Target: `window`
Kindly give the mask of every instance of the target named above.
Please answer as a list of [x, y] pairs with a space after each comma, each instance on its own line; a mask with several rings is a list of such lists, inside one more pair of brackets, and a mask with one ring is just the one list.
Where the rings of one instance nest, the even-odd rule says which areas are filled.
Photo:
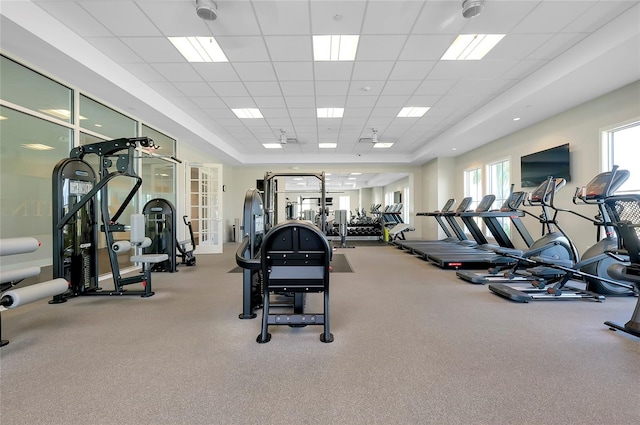
[[[494, 204], [492, 205], [492, 209], [499, 209], [504, 203], [510, 195], [510, 165], [509, 160], [504, 160], [487, 165], [487, 185], [489, 194], [494, 194], [496, 198]], [[508, 236], [511, 237], [511, 231], [510, 220], [507, 218], [498, 218], [498, 220]]]
[[345, 210], [349, 212], [350, 214], [350, 202], [351, 198], [348, 194], [347, 196], [340, 196], [339, 199], [339, 210]]
[[137, 122], [130, 118], [110, 108], [83, 95], [80, 95], [80, 127], [88, 131], [100, 134], [105, 136], [109, 139], [114, 139], [130, 137], [137, 137]]
[[640, 174], [638, 166], [638, 142], [640, 139], [640, 120], [633, 123], [611, 129], [603, 132], [603, 166], [605, 172], [612, 169], [613, 165], [617, 165], [622, 169], [630, 170], [630, 176], [626, 183], [621, 186], [617, 193], [625, 193], [640, 192]]
[[[142, 205], [152, 199], [157, 198], [166, 199], [175, 206], [177, 202], [174, 189], [176, 170], [176, 165], [172, 162], [168, 161], [161, 157], [153, 157], [143, 156], [142, 163], [142, 171], [140, 174], [143, 179], [142, 191], [143, 197]], [[175, 155], [175, 140], [147, 126], [142, 125], [142, 135], [151, 138], [161, 149], [157, 153], [165, 157], [170, 157]]]

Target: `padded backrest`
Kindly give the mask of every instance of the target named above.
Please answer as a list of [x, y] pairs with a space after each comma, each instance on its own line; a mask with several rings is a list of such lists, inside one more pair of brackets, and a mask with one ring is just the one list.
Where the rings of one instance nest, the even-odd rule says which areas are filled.
[[332, 249], [323, 233], [314, 225], [299, 220], [290, 220], [278, 224], [269, 231], [264, 237], [261, 249], [261, 257], [265, 288], [310, 292], [323, 290], [329, 281], [329, 265], [332, 253]]
[[605, 200], [605, 205], [608, 211], [623, 246], [628, 252], [630, 257], [630, 261], [635, 264], [640, 264], [640, 194], [630, 194], [628, 195], [619, 195], [610, 197]]

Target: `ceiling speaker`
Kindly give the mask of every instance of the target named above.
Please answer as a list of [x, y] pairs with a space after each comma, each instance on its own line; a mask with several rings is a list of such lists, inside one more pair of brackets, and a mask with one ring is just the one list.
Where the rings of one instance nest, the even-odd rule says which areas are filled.
[[469, 19], [474, 17], [480, 14], [483, 9], [484, 5], [484, 0], [464, 0], [462, 4], [463, 12], [463, 17]]
[[218, 15], [216, 2], [212, 0], [196, 0], [196, 12], [199, 17], [203, 19], [212, 21], [216, 19]]

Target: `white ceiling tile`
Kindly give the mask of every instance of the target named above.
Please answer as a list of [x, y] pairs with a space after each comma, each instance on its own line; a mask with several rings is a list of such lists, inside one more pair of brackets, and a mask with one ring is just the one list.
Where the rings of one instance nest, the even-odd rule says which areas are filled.
[[208, 115], [213, 118], [218, 119], [233, 119], [237, 120], [237, 118], [235, 114], [228, 108], [207, 108], [206, 110]]
[[378, 96], [382, 91], [386, 82], [384, 81], [357, 81], [353, 80], [350, 85], [348, 96]]
[[348, 92], [349, 85], [349, 81], [317, 81], [315, 85], [316, 87], [316, 96], [330, 96], [343, 95]]
[[102, 24], [100, 20], [95, 18], [82, 7], [79, 2], [71, 1], [58, 1], [54, 2], [41, 2], [37, 4], [61, 22], [65, 24], [72, 29], [82, 37], [95, 37], [112, 36], [113, 34]]
[[320, 2], [311, 2], [311, 29], [314, 35], [330, 35], [334, 34], [351, 35], [359, 34], [361, 29], [364, 15], [364, 11], [367, 3], [362, 1], [322, 1]]
[[[229, 0], [216, 0], [218, 8], [218, 19], [206, 23], [212, 33], [216, 36], [221, 35], [233, 35], [237, 36], [256, 35], [260, 35], [260, 29], [252, 7], [252, 2], [247, 1]], [[191, 4], [189, 9], [193, 10]]]
[[264, 38], [272, 61], [311, 61], [313, 57], [311, 43], [311, 37], [307, 36], [265, 36]]
[[316, 81], [321, 80], [329, 80], [334, 81], [343, 80], [347, 81], [351, 79], [353, 67], [353, 62], [349, 61], [350, 62], [314, 62], [314, 68], [315, 72], [314, 74]]
[[396, 60], [398, 57], [407, 37], [406, 35], [362, 35], [360, 38], [358, 49], [356, 57], [357, 61], [381, 61]]
[[269, 61], [269, 55], [264, 40], [258, 36], [237, 36], [233, 37], [227, 36], [218, 36], [216, 40], [230, 62], [254, 62]]
[[380, 107], [376, 106], [371, 112], [370, 117], [374, 118], [385, 117], [395, 117], [400, 111], [401, 107]]
[[382, 96], [397, 95], [412, 95], [415, 91], [422, 81], [417, 81], [388, 81], [385, 86], [382, 92]]
[[439, 60], [449, 47], [457, 35], [436, 35], [430, 34], [428, 35], [413, 35], [409, 36], [406, 43], [399, 56], [399, 60], [418, 61], [434, 61]]
[[230, 108], [255, 108], [256, 106], [251, 97], [245, 96], [225, 96], [221, 98], [225, 104]]
[[275, 118], [282, 118], [289, 117], [289, 113], [285, 106], [277, 108], [271, 108], [261, 107], [258, 105], [260, 110], [262, 114], [266, 119]]
[[363, 108], [372, 107], [375, 105], [378, 98], [377, 96], [350, 96], [347, 98], [346, 107], [348, 109], [353, 107], [356, 108]]
[[401, 107], [405, 106], [410, 96], [409, 95], [401, 96], [402, 95], [394, 96], [383, 96], [385, 95], [379, 97], [376, 103], [376, 107]]
[[314, 120], [317, 115], [317, 112], [315, 108], [311, 108], [297, 107], [298, 108], [293, 108], [289, 111], [292, 118], [314, 118]]
[[263, 108], [285, 108], [286, 104], [282, 96], [253, 96], [253, 99], [259, 109], [263, 110]]
[[422, 82], [416, 90], [415, 95], [439, 96], [444, 94], [451, 89], [455, 83], [455, 80], [446, 80], [430, 79]]
[[318, 108], [329, 107], [344, 107], [346, 100], [346, 95], [336, 95], [332, 96], [326, 95], [318, 95], [316, 98], [316, 105]]
[[277, 82], [273, 81], [246, 81], [245, 85], [251, 96], [281, 96], [282, 94], [280, 86]]
[[523, 59], [542, 46], [552, 37], [552, 34], [511, 34], [504, 37], [484, 58], [488, 60], [518, 60]]
[[81, 4], [91, 15], [118, 37], [139, 36], [158, 36], [162, 35], [158, 29], [154, 24], [142, 11], [135, 2], [131, 1], [113, 0], [99, 0], [95, 1], [84, 1]]
[[413, 34], [458, 34], [463, 26], [468, 22], [462, 17], [461, 10], [461, 1], [427, 1], [418, 17], [412, 30]]
[[581, 7], [580, 10], [584, 13], [577, 13], [575, 19], [562, 30], [565, 32], [573, 33], [584, 32], [591, 32], [595, 31], [601, 27], [603, 23], [607, 22], [628, 10], [629, 8], [634, 6], [634, 2], [623, 0], [618, 1], [610, 0], [598, 2], [591, 7]]
[[223, 101], [219, 97], [215, 96], [209, 96], [205, 97], [193, 97], [193, 103], [204, 109], [208, 109], [225, 108], [226, 106]]
[[254, 1], [252, 3], [257, 15], [262, 34], [269, 35], [298, 34], [307, 34], [310, 32], [309, 11], [308, 3], [301, 1], [276, 2], [272, 1]]
[[441, 96], [432, 96], [418, 95], [414, 95], [409, 98], [407, 102], [407, 106], [425, 106], [429, 107], [434, 104], [439, 100]]
[[543, 60], [524, 60], [520, 61], [501, 76], [502, 78], [511, 79], [522, 79], [534, 72], [546, 64], [549, 61]]
[[456, 80], [460, 79], [466, 75], [469, 68], [472, 66], [471, 61], [441, 61], [434, 66], [426, 78], [428, 80]]
[[313, 66], [312, 62], [273, 62], [273, 64], [278, 80], [283, 81], [308, 80], [307, 81], [313, 80]]
[[265, 81], [276, 82], [276, 76], [271, 63], [265, 62], [252, 62], [250, 63], [243, 62], [239, 63], [233, 63], [233, 66], [241, 80], [254, 82], [261, 81]]
[[503, 1], [499, 3], [495, 2], [485, 2], [485, 6], [481, 14], [472, 19], [466, 19], [463, 27], [458, 33], [473, 34], [480, 34], [484, 33], [499, 34], [505, 34], [509, 32], [524, 19], [536, 7], [539, 2], [538, 0], [530, 1]]
[[230, 63], [191, 63], [192, 67], [196, 70], [203, 80], [209, 82], [239, 82], [240, 80], [234, 69]]
[[368, 2], [366, 11], [364, 24], [362, 30], [362, 34], [396, 34], [407, 33], [409, 29], [413, 27], [417, 17], [421, 10], [423, 2], [413, 1], [380, 0]]
[[210, 97], [215, 96], [215, 93], [207, 83], [202, 81], [203, 82], [174, 82], [175, 86], [187, 97]]
[[181, 2], [171, 1], [138, 1], [137, 4], [144, 13], [161, 32], [165, 36], [211, 36], [210, 30], [203, 19], [199, 18], [195, 12], [195, 8], [185, 8]]
[[315, 95], [315, 87], [313, 81], [281, 81], [280, 85], [282, 92], [285, 96], [311, 96]]
[[528, 59], [535, 59], [548, 60], [553, 59], [575, 45], [587, 36], [587, 33], [563, 33], [554, 35], [538, 48], [533, 51], [528, 57]]
[[359, 61], [354, 64], [352, 80], [359, 80], [386, 81], [388, 78], [395, 64], [395, 61]]
[[127, 65], [126, 70], [130, 72], [137, 78], [145, 82], [152, 82], [166, 81], [165, 77], [158, 73], [155, 68], [148, 64], [144, 63], [131, 63]]
[[461, 96], [492, 95], [499, 94], [513, 83], [508, 80], [477, 80], [465, 79], [458, 82], [450, 91], [446, 96]]
[[577, 11], [588, 9], [596, 3], [596, 1], [588, 1], [584, 0], [577, 3], [574, 1], [540, 1], [533, 10], [529, 11], [522, 21], [518, 25], [513, 28], [513, 32], [523, 34], [546, 33], [554, 33], [560, 31], [568, 26], [571, 22], [575, 20]]
[[152, 81], [147, 83], [147, 85], [163, 96], [169, 98], [174, 98], [183, 97], [183, 94], [177, 89], [173, 83], [170, 82]]
[[285, 99], [288, 108], [300, 108], [298, 107], [307, 108], [316, 108], [316, 100], [314, 96], [290, 96]]
[[228, 128], [233, 126], [237, 126], [242, 124], [240, 120], [236, 118], [230, 118], [228, 119], [215, 119], [215, 122], [219, 125], [225, 128]]
[[418, 80], [422, 81], [428, 74], [435, 64], [435, 61], [398, 61], [395, 66], [389, 78], [391, 80]]
[[162, 63], [173, 62], [178, 63], [182, 62], [186, 63], [185, 59], [171, 43], [169, 40], [163, 37], [123, 37], [120, 40], [139, 56], [147, 62], [152, 63]]
[[[290, 118], [286, 117], [287, 118], [267, 118], [266, 121], [268, 125], [272, 128], [282, 128], [286, 130], [288, 128], [292, 128], [293, 126]], [[289, 133], [287, 136], [290, 137]]]
[[346, 119], [369, 117], [371, 113], [372, 109], [373, 108], [366, 108], [350, 107], [345, 109], [343, 118]]
[[158, 63], [154, 65], [158, 72], [164, 76], [168, 80], [176, 82], [195, 81], [202, 81], [202, 79], [198, 73], [187, 63]]
[[114, 37], [86, 37], [85, 39], [95, 47], [111, 58], [111, 59], [120, 64], [129, 63], [137, 63], [144, 62], [144, 60], [119, 39]]
[[239, 82], [209, 82], [209, 85], [213, 88], [217, 95], [222, 97], [233, 96], [249, 96], [249, 94], [245, 87], [243, 83]]
[[482, 60], [478, 61], [469, 61], [466, 77], [476, 79], [491, 79], [500, 78], [508, 71], [516, 65], [518, 61], [512, 60]]

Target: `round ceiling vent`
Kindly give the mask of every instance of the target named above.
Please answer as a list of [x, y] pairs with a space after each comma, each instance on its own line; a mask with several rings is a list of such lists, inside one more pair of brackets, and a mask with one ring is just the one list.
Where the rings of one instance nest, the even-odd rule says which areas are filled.
[[211, 0], [196, 0], [196, 12], [199, 17], [205, 20], [210, 20], [212, 21], [216, 19], [218, 15], [217, 10], [217, 5], [215, 1]]

